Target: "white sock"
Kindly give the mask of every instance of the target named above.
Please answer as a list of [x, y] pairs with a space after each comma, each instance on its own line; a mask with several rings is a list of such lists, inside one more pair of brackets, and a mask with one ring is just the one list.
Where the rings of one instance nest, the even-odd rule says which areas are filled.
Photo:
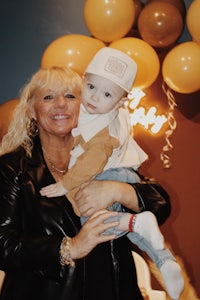
[[178, 263], [172, 260], [167, 260], [162, 266], [160, 269], [164, 282], [165, 282], [166, 290], [171, 298], [174, 300], [178, 300], [182, 291], [183, 291], [184, 285], [184, 281], [182, 276], [181, 269]]
[[136, 214], [136, 215], [133, 221], [133, 233], [134, 231], [143, 237], [151, 243], [152, 247], [156, 250], [162, 250], [164, 247], [164, 240], [163, 236], [160, 231], [156, 218], [153, 213], [149, 211], [147, 211], [140, 213]]

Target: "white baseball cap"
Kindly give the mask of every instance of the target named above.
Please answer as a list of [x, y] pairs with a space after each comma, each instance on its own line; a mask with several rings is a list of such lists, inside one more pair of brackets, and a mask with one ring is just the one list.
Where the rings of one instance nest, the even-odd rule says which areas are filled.
[[93, 58], [88, 65], [84, 73], [88, 73], [97, 75], [112, 81], [113, 82], [129, 93], [131, 90], [136, 76], [137, 70], [137, 65], [135, 61], [127, 54], [119, 50], [113, 48], [107, 47], [103, 47], [95, 54]]

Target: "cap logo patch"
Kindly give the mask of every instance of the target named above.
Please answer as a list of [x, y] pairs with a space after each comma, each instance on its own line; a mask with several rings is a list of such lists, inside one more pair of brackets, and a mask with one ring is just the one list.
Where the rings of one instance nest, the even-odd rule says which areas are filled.
[[121, 78], [123, 77], [127, 67], [126, 63], [125, 63], [121, 60], [117, 58], [113, 57], [109, 57], [106, 64], [104, 68], [105, 70], [106, 71], [113, 74], [114, 75]]

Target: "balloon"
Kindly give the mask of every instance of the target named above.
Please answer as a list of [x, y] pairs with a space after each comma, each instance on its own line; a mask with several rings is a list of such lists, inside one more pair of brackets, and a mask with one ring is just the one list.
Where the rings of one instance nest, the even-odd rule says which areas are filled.
[[137, 21], [140, 14], [144, 6], [144, 4], [139, 0], [134, 0], [135, 10], [135, 17], [133, 27], [137, 27]]
[[126, 53], [134, 59], [137, 64], [138, 68], [138, 70], [137, 74], [133, 87], [143, 89], [148, 87], [153, 84], [153, 83], [156, 79], [159, 73], [160, 68], [160, 64], [158, 56], [156, 52], [149, 44], [142, 40], [138, 38], [130, 37], [126, 37], [112, 43], [108, 46], [119, 50]]
[[1, 142], [2, 138], [7, 131], [7, 130], [12, 119], [14, 109], [15, 109], [18, 104], [20, 100], [18, 98], [14, 98], [5, 102], [0, 105], [0, 121], [1, 119], [0, 126], [0, 140]]
[[185, 4], [183, 0], [148, 0], [147, 3], [158, 2], [160, 3], [161, 2], [169, 3], [173, 5], [178, 9], [184, 19], [186, 12], [186, 8]]
[[95, 37], [105, 42], [111, 42], [115, 40], [119, 39], [126, 35], [131, 28], [134, 22], [135, 16], [135, 8], [133, 0], [119, 0], [115, 1], [111, 0], [86, 0], [84, 7], [84, 19], [87, 27], [91, 34]]
[[200, 89], [200, 46], [196, 43], [192, 41], [188, 41], [190, 42], [185, 42], [177, 46], [170, 50], [166, 56], [163, 61], [162, 68], [162, 72], [164, 80], [169, 87], [173, 90], [180, 93], [187, 94], [195, 92]]
[[169, 3], [165, 2], [155, 2], [150, 3], [144, 7], [138, 18], [138, 29], [143, 40], [150, 44], [151, 46], [161, 48], [169, 46], [173, 44], [178, 38], [182, 32], [184, 27], [183, 20], [181, 14], [177, 8], [173, 5]]
[[92, 58], [98, 50], [105, 46], [103, 42], [97, 39], [90, 37], [82, 35], [76, 34], [66, 35], [59, 38], [53, 41], [46, 49], [43, 54], [41, 61], [41, 67], [46, 68], [54, 66], [66, 66], [70, 67], [81, 75], [82, 75], [86, 67]]
[[196, 0], [192, 2], [188, 9], [186, 20], [187, 25], [188, 29], [189, 32], [192, 37], [193, 41], [198, 42], [196, 43], [200, 44], [200, 0]]

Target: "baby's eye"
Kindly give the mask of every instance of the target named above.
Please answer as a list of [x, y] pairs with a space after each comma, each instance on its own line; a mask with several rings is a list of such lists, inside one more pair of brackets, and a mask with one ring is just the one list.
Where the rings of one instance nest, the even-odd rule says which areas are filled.
[[90, 89], [94, 89], [94, 85], [92, 84], [88, 84], [88, 85]]
[[46, 95], [45, 97], [44, 95], [44, 100], [48, 100], [53, 99], [53, 96], [51, 95]]
[[105, 97], [112, 97], [112, 96], [109, 92], [105, 92]]

